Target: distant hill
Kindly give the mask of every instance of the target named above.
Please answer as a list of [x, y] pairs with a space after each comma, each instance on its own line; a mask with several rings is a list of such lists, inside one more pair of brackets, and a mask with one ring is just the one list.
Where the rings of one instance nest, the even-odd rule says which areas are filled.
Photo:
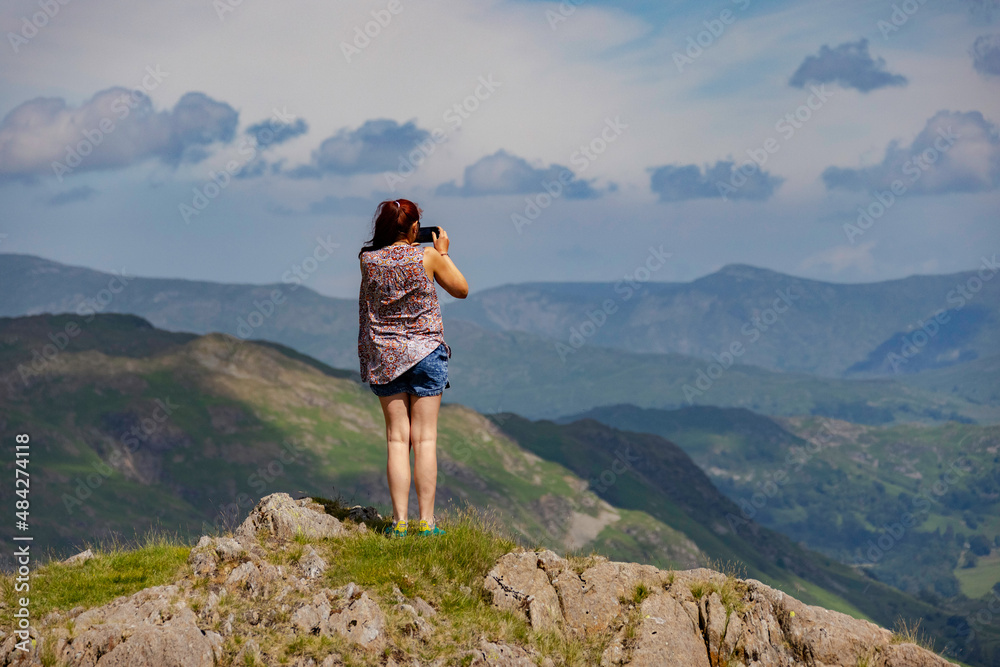
[[[924, 597], [986, 597], [1000, 580], [1000, 427], [953, 423], [937, 426], [898, 425], [874, 427], [817, 417], [770, 418], [744, 409], [697, 406], [671, 410], [645, 409], [627, 405], [601, 407], [559, 421], [565, 423], [591, 418], [610, 426], [655, 434], [678, 444], [709, 476], [719, 489], [740, 506], [742, 517], [774, 529], [815, 550], [870, 571], [878, 579]], [[901, 518], [909, 512], [915, 520], [900, 533]], [[880, 540], [890, 543], [888, 549], [876, 548]]]
[[[562, 341], [517, 331], [494, 331], [462, 319], [446, 306], [445, 336], [453, 350], [451, 387], [444, 398], [486, 412], [511, 411], [532, 418], [552, 418], [610, 404], [628, 403], [646, 407], [674, 408], [691, 403], [746, 407], [758, 412], [778, 415], [817, 414], [864, 423], [959, 420], [991, 423], [1000, 421], [999, 376], [986, 367], [977, 374], [977, 390], [969, 395], [964, 382], [928, 380], [927, 386], [917, 384], [926, 373], [960, 372], [983, 365], [983, 358], [941, 370], [892, 377], [855, 380], [818, 378], [802, 373], [783, 373], [745, 364], [750, 353], [739, 357], [720, 375], [710, 361], [686, 354], [630, 352], [610, 347], [588, 345], [565, 352]], [[357, 369], [357, 301], [324, 297], [302, 285], [231, 285], [199, 281], [129, 277], [124, 287], [110, 274], [64, 265], [28, 255], [0, 254], [0, 283], [5, 286], [0, 315], [13, 316], [51, 312], [74, 312], [83, 326], [99, 311], [138, 314], [159, 328], [201, 334], [219, 331], [243, 338], [272, 340], [337, 368]], [[593, 288], [581, 283], [570, 291], [583, 299]], [[742, 279], [727, 268], [721, 283]], [[821, 355], [826, 338], [809, 339]], [[617, 321], [623, 310], [608, 320], [606, 327]], [[269, 306], [276, 293], [281, 303]], [[755, 345], [767, 341], [766, 331]], [[695, 282], [705, 290], [705, 278]]]
[[[1000, 280], [979, 281], [974, 270], [945, 275], [920, 275], [874, 283], [843, 284], [809, 280], [743, 264], [730, 264], [711, 274], [685, 283], [522, 283], [486, 289], [443, 307], [446, 318], [464, 319], [490, 331], [520, 331], [567, 344], [599, 345], [636, 353], [673, 353], [711, 361], [738, 341], [745, 349], [736, 361], [770, 370], [832, 376], [857, 375], [896, 375], [949, 366], [1000, 353], [1000, 337], [992, 335], [1000, 321]], [[200, 333], [218, 331], [245, 337], [278, 340], [343, 368], [355, 366], [357, 301], [325, 297], [297, 284], [243, 285], [138, 277], [117, 293], [104, 295], [103, 311], [140, 314], [157, 326]], [[0, 316], [16, 316], [46, 312], [75, 312], [85, 300], [95, 300], [112, 278], [110, 274], [61, 264], [32, 255], [0, 254], [0, 282], [11, 287], [0, 304]], [[285, 300], [270, 314], [266, 303], [276, 289]], [[895, 363], [891, 354], [901, 355], [909, 342], [914, 353]], [[958, 291], [972, 279], [982, 286], [978, 291]], [[256, 310], [264, 317], [248, 321]]]
[[[76, 313], [86, 322], [95, 313], [123, 313], [139, 315], [160, 329], [198, 333], [222, 332], [244, 339], [265, 339], [280, 342], [339, 368], [357, 368], [358, 305], [356, 300], [338, 299], [323, 296], [303, 285], [278, 283], [267, 285], [227, 284], [192, 280], [149, 278], [127, 275], [125, 285], [112, 274], [63, 264], [30, 255], [0, 254], [0, 282], [5, 288], [0, 304], [0, 316], [13, 317], [46, 313]], [[273, 304], [276, 289], [281, 304]]]
[[[191, 536], [238, 519], [260, 494], [277, 491], [334, 497], [386, 507], [388, 501], [384, 479], [384, 427], [376, 398], [347, 374], [255, 343], [234, 346], [225, 335], [194, 336], [160, 331], [134, 316], [100, 315], [74, 335], [61, 339], [75, 315], [42, 316], [0, 320], [0, 431], [32, 435], [32, 531], [38, 545], [69, 552], [72, 545], [117, 533], [129, 536], [152, 525]], [[741, 563], [749, 575], [793, 592], [797, 598], [894, 625], [897, 615], [925, 619], [924, 626], [942, 641], [958, 631], [945, 623], [951, 613], [872, 580], [759, 525], [732, 525], [728, 518], [739, 511], [676, 445], [659, 437], [613, 429], [588, 419], [564, 426], [503, 413], [488, 418], [460, 405], [445, 406], [439, 428], [439, 503], [464, 502], [501, 511], [502, 520], [527, 542], [641, 560], [662, 566], [687, 565], [707, 557]], [[10, 524], [0, 529], [0, 538], [9, 539]]]
[[[1000, 353], [1000, 338], [994, 334], [1000, 321], [1000, 279], [982, 282], [973, 270], [946, 275], [916, 276], [874, 283], [844, 284], [815, 281], [742, 264], [729, 264], [712, 274], [685, 283], [565, 283], [555, 282], [512, 284], [480, 291], [445, 308], [447, 317], [461, 318], [496, 331], [523, 331], [569, 344], [575, 330], [585, 343], [636, 352], [681, 354], [708, 360], [725, 353], [735, 341], [745, 348], [738, 361], [771, 370], [839, 377], [847, 375], [891, 375], [941, 367]], [[923, 321], [930, 336], [914, 338], [913, 354], [896, 364], [885, 362], [890, 352], [900, 355]], [[956, 290], [972, 279], [982, 288], [965, 298]], [[949, 309], [939, 322], [930, 322], [941, 309]]]
[[[446, 323], [446, 337], [452, 342], [455, 377], [445, 399], [462, 402], [484, 412], [511, 411], [532, 418], [554, 418], [604, 405], [626, 403], [649, 408], [676, 408], [690, 404], [741, 407], [769, 415], [821, 415], [866, 424], [917, 421], [933, 422], [950, 420], [989, 423], [1000, 423], [1000, 402], [978, 401], [939, 383], [936, 391], [912, 385], [908, 378], [836, 379], [772, 371], [737, 363], [723, 370], [701, 360], [676, 354], [638, 354], [597, 346], [582, 348], [564, 363], [550, 341], [522, 332], [490, 332], [458, 319]], [[985, 385], [995, 385], [998, 378], [982, 377]]]

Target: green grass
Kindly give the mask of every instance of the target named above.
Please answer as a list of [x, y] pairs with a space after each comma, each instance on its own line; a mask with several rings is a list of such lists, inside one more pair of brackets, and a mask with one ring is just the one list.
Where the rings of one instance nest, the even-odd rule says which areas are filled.
[[351, 582], [384, 593], [391, 593], [395, 585], [407, 596], [420, 596], [427, 600], [438, 599], [447, 605], [451, 593], [463, 586], [482, 585], [482, 579], [501, 555], [517, 548], [516, 544], [492, 517], [485, 517], [470, 509], [464, 509], [449, 517], [441, 516], [438, 523], [447, 531], [445, 535], [432, 538], [413, 536], [391, 540], [378, 532], [377, 527], [365, 533], [328, 541], [324, 546], [330, 567], [326, 574], [328, 586], [335, 587]]
[[996, 583], [1000, 581], [1000, 550], [994, 549], [990, 555], [978, 557], [976, 567], [972, 568], [959, 567], [953, 571], [960, 584], [962, 592], [971, 599], [977, 599], [988, 593]]
[[[130, 545], [119, 542], [90, 547], [96, 557], [79, 565], [66, 565], [58, 561], [52, 561], [37, 568], [31, 575], [30, 586], [31, 611], [33, 618], [40, 619], [53, 610], [67, 611], [79, 605], [89, 608], [101, 606], [120, 596], [129, 595], [148, 587], [169, 583], [175, 579], [185, 565], [191, 547], [179, 542], [176, 537], [160, 533], [149, 533], [137, 544]], [[0, 583], [3, 598], [7, 605], [0, 615], [0, 627], [9, 632], [12, 627], [14, 600], [25, 594], [15, 591], [15, 575], [4, 575]]]
[[[493, 642], [505, 642], [534, 648], [542, 657], [551, 656], [556, 664], [586, 666], [598, 663], [609, 637], [599, 636], [577, 639], [531, 629], [524, 615], [496, 609], [484, 586], [485, 577], [503, 554], [519, 549], [514, 539], [495, 516], [468, 507], [438, 514], [438, 524], [448, 532], [438, 537], [388, 538], [379, 531], [387, 522], [374, 522], [367, 531], [314, 542], [314, 547], [329, 564], [323, 584], [332, 589], [352, 582], [365, 589], [387, 614], [387, 638], [395, 660], [408, 663], [416, 658], [423, 665], [443, 657], [448, 664], [467, 664], [461, 661], [470, 649], [477, 648], [480, 635]], [[396, 589], [409, 598], [421, 597], [440, 612], [431, 620], [435, 627], [434, 633], [420, 638], [407, 629], [410, 620], [396, 609]], [[292, 639], [278, 634], [260, 645], [272, 655], [308, 655], [322, 657], [321, 638]], [[354, 646], [340, 646], [346, 664], [366, 664], [370, 658]], [[331, 515], [344, 515], [343, 501], [317, 498]], [[288, 560], [295, 556], [290, 548], [283, 553]]]

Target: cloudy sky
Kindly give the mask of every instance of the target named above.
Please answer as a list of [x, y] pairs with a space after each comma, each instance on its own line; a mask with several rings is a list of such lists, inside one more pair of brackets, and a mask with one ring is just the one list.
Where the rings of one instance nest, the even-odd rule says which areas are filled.
[[5, 0], [0, 9], [0, 250], [137, 275], [256, 283], [275, 282], [313, 256], [307, 284], [325, 295], [357, 297], [357, 249], [368, 238], [374, 204], [383, 199], [410, 198], [424, 209], [423, 223], [447, 228], [454, 258], [475, 291], [508, 282], [618, 279], [645, 263], [652, 247], [672, 253], [653, 280], [689, 280], [737, 262], [834, 282], [864, 282], [971, 269], [1000, 249], [1000, 11], [997, 0], [632, 2], [433, 1], [305, 2], [300, 0]]

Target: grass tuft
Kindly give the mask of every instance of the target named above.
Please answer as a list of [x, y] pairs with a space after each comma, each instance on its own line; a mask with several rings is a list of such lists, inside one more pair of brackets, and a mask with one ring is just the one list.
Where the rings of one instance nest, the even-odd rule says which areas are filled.
[[890, 642], [893, 644], [910, 643], [914, 644], [932, 652], [935, 652], [932, 641], [920, 630], [920, 618], [914, 622], [908, 622], [906, 618], [901, 617], [897, 619]]
[[[120, 596], [129, 595], [148, 587], [169, 583], [177, 579], [186, 561], [191, 548], [176, 535], [150, 532], [130, 544], [114, 539], [101, 544], [87, 545], [96, 557], [78, 565], [66, 565], [58, 560], [52, 560], [38, 567], [32, 574], [32, 612], [34, 617], [42, 618], [53, 610], [67, 611], [77, 606], [89, 608], [103, 605]], [[0, 611], [0, 628], [6, 631], [13, 627], [13, 614], [15, 597], [14, 575], [3, 575], [1, 586], [6, 607]]]

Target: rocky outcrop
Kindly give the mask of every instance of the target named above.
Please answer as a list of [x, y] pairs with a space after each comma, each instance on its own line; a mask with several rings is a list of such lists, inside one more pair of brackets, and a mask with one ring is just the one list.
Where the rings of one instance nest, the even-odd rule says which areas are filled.
[[235, 532], [235, 539], [241, 544], [248, 548], [260, 539], [275, 538], [281, 540], [289, 540], [300, 534], [309, 539], [315, 540], [344, 534], [346, 530], [341, 521], [326, 513], [321, 505], [307, 498], [294, 500], [286, 493], [275, 493], [262, 499]]
[[943, 667], [954, 664], [914, 644], [898, 643], [891, 631], [841, 613], [807, 605], [754, 579], [742, 580], [707, 569], [667, 572], [653, 567], [594, 558], [589, 566], [576, 571], [566, 559], [548, 550], [504, 554], [483, 582], [496, 607], [523, 614], [532, 626], [540, 630], [553, 630], [580, 638], [602, 633], [610, 639], [600, 664], [660, 667], [713, 667], [739, 665], [750, 667], [783, 667], [803, 664], [810, 667]]
[[[308, 499], [295, 500], [281, 492], [263, 498], [231, 538], [203, 536], [189, 554], [190, 575], [172, 584], [148, 588], [95, 609], [76, 608], [65, 613], [55, 612], [32, 630], [32, 651], [15, 651], [15, 636], [6, 637], [0, 649], [0, 666], [58, 664], [70, 667], [208, 667], [225, 664], [247, 664], [252, 659], [264, 664], [277, 664], [262, 647], [258, 629], [291, 635], [337, 637], [374, 654], [385, 642], [386, 615], [364, 589], [352, 583], [334, 590], [322, 586], [322, 575], [329, 566], [311, 544], [297, 545], [297, 535], [314, 540], [367, 530], [364, 523], [347, 524], [326, 513], [322, 506]], [[276, 565], [269, 561], [275, 553], [300, 547], [301, 555], [292, 565]], [[89, 550], [63, 563], [81, 568], [93, 555]], [[362, 508], [354, 514], [363, 518], [379, 517], [373, 508]], [[329, 664], [339, 664], [331, 654]]]
[[[433, 641], [455, 642], [459, 635], [447, 616], [419, 596], [407, 597], [397, 588], [379, 593], [350, 582], [333, 588], [324, 585], [339, 546], [309, 541], [367, 531], [365, 523], [353, 523], [348, 517], [382, 520], [373, 508], [350, 508], [343, 523], [312, 501], [277, 493], [262, 499], [232, 537], [202, 537], [189, 553], [187, 570], [177, 582], [145, 589], [95, 608], [52, 612], [32, 630], [32, 650], [15, 650], [15, 636], [0, 637], [0, 666], [62, 665], [68, 667], [209, 667], [244, 664], [331, 667], [347, 662], [390, 666], [458, 663], [486, 667], [554, 666], [553, 646], [593, 646], [593, 662], [609, 667], [618, 665], [697, 667], [837, 667], [941, 667], [952, 664], [913, 644], [898, 643], [890, 632], [869, 622], [805, 604], [753, 579], [742, 580], [705, 569], [668, 572], [647, 565], [613, 562], [598, 557], [570, 561], [550, 551], [519, 551], [502, 555], [483, 581], [486, 596], [498, 608], [519, 615], [545, 639], [532, 645], [517, 645], [513, 633], [489, 636], [477, 632], [461, 640], [451, 655], [423, 663], [399, 648], [405, 640], [418, 647]], [[90, 553], [67, 561], [63, 567], [89, 567]], [[463, 583], [462, 595], [479, 595]]]

